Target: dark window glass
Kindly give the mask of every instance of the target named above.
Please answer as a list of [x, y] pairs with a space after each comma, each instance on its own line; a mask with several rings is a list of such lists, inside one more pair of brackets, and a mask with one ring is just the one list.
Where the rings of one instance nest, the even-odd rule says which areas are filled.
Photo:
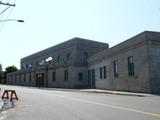
[[89, 86], [91, 82], [91, 73], [89, 69], [88, 71], [88, 82]]
[[107, 75], [106, 66], [103, 66], [103, 71], [104, 79], [108, 78], [107, 77]]
[[102, 67], [100, 67], [100, 78], [101, 80], [103, 76], [102, 75]]
[[64, 73], [64, 81], [68, 81], [68, 70], [65, 70]]
[[32, 79], [31, 81], [32, 77], [31, 79], [31, 72], [29, 75], [29, 81], [31, 84]]
[[15, 83], [17, 83], [17, 75], [15, 75]]
[[53, 72], [52, 75], [52, 81], [56, 81], [56, 72]]
[[85, 52], [83, 54], [83, 58], [85, 61], [88, 57], [88, 54], [89, 53]]
[[57, 61], [59, 64], [60, 60], [60, 56], [57, 56]]
[[118, 71], [118, 61], [117, 60], [113, 62], [114, 73], [114, 77], [118, 77], [119, 76]]
[[70, 59], [70, 54], [68, 52], [67, 57], [67, 61], [71, 60]]
[[26, 81], [26, 75], [24, 73], [24, 84]]
[[95, 80], [96, 76], [95, 77], [96, 73], [95, 75], [95, 69], [92, 69], [91, 72], [91, 87], [95, 88], [93, 87], [95, 87], [95, 83], [96, 79]]
[[128, 57], [128, 76], [134, 76], [134, 65], [133, 56], [129, 56], [131, 57]]
[[19, 74], [19, 84], [21, 81], [21, 74]]
[[81, 81], [83, 80], [83, 74], [84, 73], [80, 72], [78, 74], [78, 80]]

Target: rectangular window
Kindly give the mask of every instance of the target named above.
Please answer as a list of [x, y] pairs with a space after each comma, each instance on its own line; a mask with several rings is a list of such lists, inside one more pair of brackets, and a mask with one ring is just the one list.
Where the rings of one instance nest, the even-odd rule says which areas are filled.
[[108, 78], [107, 77], [107, 75], [106, 66], [103, 66], [103, 71], [104, 79]]
[[65, 70], [64, 73], [64, 81], [68, 81], [68, 70]]
[[78, 74], [78, 81], [82, 81], [83, 79], [83, 74], [84, 73], [80, 72]]
[[11, 81], [13, 81], [13, 76], [11, 74]]
[[114, 73], [114, 77], [118, 77], [119, 76], [118, 73], [118, 61], [117, 60], [113, 62]]
[[95, 69], [92, 69], [91, 72], [91, 88], [95, 88], [95, 84], [96, 78]]
[[101, 80], [103, 76], [102, 75], [102, 67], [100, 67], [100, 78]]
[[71, 60], [70, 59], [70, 54], [68, 52], [67, 57], [67, 61]]
[[88, 56], [88, 54], [89, 53], [85, 52], [83, 54], [83, 59], [86, 60], [87, 60]]
[[89, 69], [88, 71], [88, 83], [90, 86], [91, 82], [91, 73]]
[[24, 84], [26, 81], [26, 75], [24, 73]]
[[31, 72], [29, 75], [29, 81], [31, 84], [31, 78], [32, 80], [31, 76]]
[[56, 81], [56, 72], [52, 72], [52, 81]]
[[57, 56], [57, 61], [59, 64], [60, 60], [60, 56]]
[[17, 75], [15, 75], [15, 83], [17, 83]]
[[131, 57], [128, 57], [128, 76], [134, 76], [134, 65], [133, 56], [129, 56]]
[[21, 74], [19, 74], [19, 84], [21, 81]]

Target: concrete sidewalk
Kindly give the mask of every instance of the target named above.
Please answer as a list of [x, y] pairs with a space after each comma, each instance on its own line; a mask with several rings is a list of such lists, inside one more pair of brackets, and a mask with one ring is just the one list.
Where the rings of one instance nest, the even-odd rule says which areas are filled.
[[152, 94], [140, 93], [129, 92], [119, 91], [106, 90], [98, 89], [82, 89], [79, 91], [85, 92], [98, 93], [104, 93], [109, 94], [120, 95], [133, 96], [143, 97], [150, 96], [154, 96]]
[[2, 99], [1, 100], [2, 93], [0, 89], [0, 112], [2, 110], [4, 103]]
[[0, 112], [2, 110], [4, 103], [2, 99], [0, 99]]
[[115, 95], [119, 95], [134, 96], [141, 97], [154, 96], [152, 94], [142, 93], [127, 92], [121, 91], [115, 91], [109, 90], [95, 89], [70, 89], [56, 88], [39, 88], [41, 89], [48, 90], [63, 91], [78, 92], [83, 92], [96, 93], [111, 94]]

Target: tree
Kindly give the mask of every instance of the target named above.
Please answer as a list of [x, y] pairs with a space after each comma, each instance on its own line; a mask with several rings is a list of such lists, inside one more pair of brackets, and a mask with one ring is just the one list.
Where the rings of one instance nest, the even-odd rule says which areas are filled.
[[0, 63], [0, 74], [2, 71], [2, 65]]
[[8, 73], [13, 72], [17, 72], [18, 71], [17, 66], [16, 68], [13, 64], [12, 66], [9, 66], [5, 68], [5, 72]]
[[0, 84], [2, 81], [2, 76], [3, 72], [2, 65], [0, 63]]
[[4, 73], [3, 72], [4, 76], [4, 81], [5, 79], [4, 83], [6, 83], [7, 75], [9, 73], [13, 72], [17, 72], [18, 70], [19, 69], [15, 66], [14, 65], [6, 67]]

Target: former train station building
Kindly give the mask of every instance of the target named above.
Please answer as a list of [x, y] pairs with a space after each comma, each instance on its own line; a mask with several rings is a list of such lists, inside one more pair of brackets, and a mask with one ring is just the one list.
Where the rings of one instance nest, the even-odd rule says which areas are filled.
[[156, 93], [160, 93], [160, 70], [159, 72], [160, 65], [160, 32], [145, 31], [117, 45], [110, 48], [108, 44], [90, 40], [79, 38], [74, 38], [57, 45], [25, 57], [21, 59], [21, 69], [17, 72], [7, 74], [7, 84], [30, 86], [45, 87], [74, 88], [81, 88], [86, 87], [103, 89], [128, 91], [139, 92]]

